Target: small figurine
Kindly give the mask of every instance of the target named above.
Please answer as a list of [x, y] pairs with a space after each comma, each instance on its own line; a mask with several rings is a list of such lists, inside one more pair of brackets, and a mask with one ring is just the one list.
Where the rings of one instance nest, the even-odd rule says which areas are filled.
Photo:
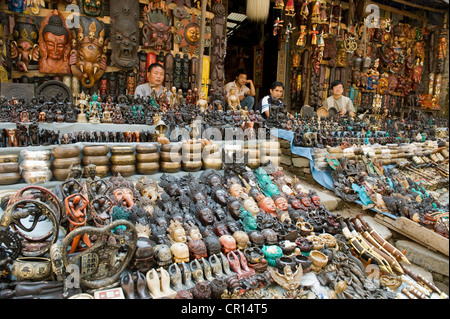
[[101, 119], [101, 123], [111, 124], [112, 122], [111, 112], [107, 109], [109, 108], [105, 108], [105, 109], [102, 114], [103, 114]]
[[87, 106], [87, 101], [86, 96], [84, 92], [81, 92], [79, 96], [78, 102], [78, 106], [80, 110], [80, 112], [77, 117], [77, 122], [80, 123], [86, 123], [88, 122], [86, 112], [85, 114], [85, 110]]
[[90, 108], [88, 116], [89, 116], [89, 123], [95, 124], [99, 124], [100, 123], [100, 119], [101, 105], [98, 101], [98, 97], [97, 93], [94, 93], [93, 97], [92, 95], [92, 101], [90, 104]]
[[176, 87], [172, 87], [171, 90], [171, 94], [169, 100], [171, 106], [173, 109], [176, 105], [179, 106], [179, 100], [177, 95], [177, 91]]
[[206, 111], [208, 106], [208, 103], [205, 97], [206, 97], [206, 94], [202, 91], [200, 91], [199, 96], [199, 98], [196, 105], [197, 107], [202, 113]]
[[[66, 198], [65, 203], [68, 219], [70, 224], [69, 228], [71, 232], [80, 227], [85, 225], [87, 221], [87, 209], [89, 202], [87, 198], [83, 195], [77, 193]], [[70, 253], [74, 253], [79, 250], [81, 245], [80, 241], [82, 241], [87, 247], [91, 247], [92, 244], [88, 235], [84, 234], [85, 235], [79, 235], [74, 238], [71, 244], [71, 248]]]
[[306, 25], [301, 25], [300, 28], [300, 32], [299, 37], [296, 44], [297, 44], [297, 46], [301, 47], [305, 46], [306, 42]]
[[317, 31], [317, 25], [316, 23], [312, 25], [312, 30], [308, 32], [312, 35], [311, 41], [311, 45], [317, 45], [318, 43], [318, 39], [319, 31]]
[[233, 87], [230, 91], [230, 95], [227, 97], [227, 101], [229, 106], [231, 110], [235, 111], [239, 108], [238, 107], [240, 108], [240, 102], [239, 98], [236, 93], [236, 89], [234, 88]]

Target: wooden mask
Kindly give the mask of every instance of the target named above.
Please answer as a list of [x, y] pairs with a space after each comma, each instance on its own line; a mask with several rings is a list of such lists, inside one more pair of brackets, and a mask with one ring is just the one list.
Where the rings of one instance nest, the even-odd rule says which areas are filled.
[[13, 40], [10, 45], [11, 51], [11, 57], [17, 70], [21, 72], [28, 72], [30, 63], [36, 63], [39, 59], [39, 51], [38, 40], [39, 32], [34, 20], [31, 16], [25, 15], [20, 15], [16, 21], [13, 32]]
[[42, 73], [47, 73], [70, 74], [71, 72], [68, 60], [71, 47], [71, 33], [67, 26], [63, 17], [56, 9], [48, 15], [42, 23], [39, 35], [39, 46], [41, 55], [41, 59], [39, 61], [39, 71]]
[[70, 56], [69, 63], [71, 66], [72, 74], [81, 81], [82, 85], [86, 88], [92, 88], [96, 82], [101, 78], [106, 70], [107, 65], [106, 62], [107, 60], [106, 53], [108, 42], [106, 35], [105, 27], [103, 23], [97, 19], [83, 16], [80, 19], [80, 25], [78, 29], [72, 29], [72, 50]]
[[112, 50], [111, 59], [112, 65], [125, 70], [132, 70], [138, 65], [139, 33], [139, 2], [132, 0], [124, 0], [120, 1], [110, 1], [111, 23], [111, 40]]
[[103, 1], [104, 0], [79, 0], [78, 3], [79, 3], [80, 13], [85, 14], [89, 16], [98, 17], [98, 16], [102, 17], [104, 16]]
[[157, 6], [153, 5], [147, 5], [144, 9], [144, 25], [142, 29], [143, 35], [143, 46], [146, 48], [154, 48], [158, 54], [161, 50], [170, 51], [172, 50], [172, 40], [173, 36], [171, 30], [172, 20], [170, 12], [167, 7], [168, 6], [161, 3]]
[[25, 0], [9, 0], [8, 3], [8, 10], [11, 11], [19, 13], [21, 13], [25, 10], [27, 5], [27, 1]]

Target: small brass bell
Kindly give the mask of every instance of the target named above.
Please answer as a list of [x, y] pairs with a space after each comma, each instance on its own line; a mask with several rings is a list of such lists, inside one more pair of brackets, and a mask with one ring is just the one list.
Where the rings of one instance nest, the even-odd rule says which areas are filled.
[[155, 130], [158, 134], [160, 136], [165, 134], [168, 129], [168, 127], [163, 120], [159, 120], [156, 125]]

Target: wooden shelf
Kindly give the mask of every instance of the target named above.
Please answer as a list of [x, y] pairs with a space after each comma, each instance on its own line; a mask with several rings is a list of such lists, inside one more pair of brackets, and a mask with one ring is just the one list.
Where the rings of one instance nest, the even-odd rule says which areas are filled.
[[[27, 8], [26, 12], [28, 12], [30, 16], [35, 17], [45, 17], [49, 14], [55, 10], [52, 9], [40, 8], [40, 12], [36, 15], [32, 14], [31, 11]], [[59, 12], [66, 18], [71, 15], [82, 15], [82, 14], [70, 12], [65, 11], [66, 5], [62, 4], [59, 4], [58, 7]], [[0, 4], [0, 9], [5, 12], [9, 14], [19, 14], [8, 10], [8, 4]], [[201, 15], [201, 10], [194, 8], [190, 8], [185, 7], [188, 13], [193, 13], [197, 15]], [[109, 25], [111, 23], [111, 19], [108, 15], [104, 17], [97, 17], [97, 19]], [[215, 15], [211, 12], [206, 12], [206, 19], [213, 19]], [[168, 5], [169, 9], [173, 10], [178, 7], [174, 2]], [[139, 3], [144, 4], [148, 4], [151, 2], [148, 0], [139, 0]], [[139, 21], [141, 28], [143, 25], [143, 21]]]

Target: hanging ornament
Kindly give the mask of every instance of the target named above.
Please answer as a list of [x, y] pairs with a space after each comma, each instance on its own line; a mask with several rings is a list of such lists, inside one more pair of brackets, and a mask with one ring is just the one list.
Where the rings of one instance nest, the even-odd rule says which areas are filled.
[[312, 19], [318, 19], [316, 20], [320, 19], [320, 0], [316, 0], [313, 6], [312, 11]]
[[301, 8], [300, 13], [304, 19], [307, 19], [309, 15], [309, 10], [308, 6], [309, 4], [309, 0], [304, 0], [304, 1]]
[[296, 15], [295, 10], [294, 1], [292, 0], [288, 0], [286, 4], [285, 11], [287, 16], [292, 16], [292, 17]]
[[274, 27], [273, 31], [273, 35], [276, 36], [278, 35], [278, 32], [283, 26], [284, 21], [282, 19], [281, 21], [279, 17], [277, 17], [277, 18], [274, 22], [273, 28]]
[[276, 0], [275, 3], [274, 9], [281, 10], [284, 8], [284, 0]]
[[342, 12], [342, 6], [343, 5], [339, 4], [339, 9], [338, 24], [337, 35], [339, 36], [341, 29]]
[[358, 45], [356, 41], [354, 36], [348, 35], [344, 42], [344, 47], [347, 53], [349, 53], [353, 54], [353, 53], [358, 47]]
[[296, 28], [292, 26], [292, 23], [288, 23], [287, 27], [286, 28], [285, 35], [286, 33], [286, 42], [289, 42], [290, 36], [292, 32], [293, 34], [293, 30], [297, 29]]
[[269, 15], [270, 7], [270, 0], [247, 0], [246, 14], [248, 19], [251, 21], [256, 22], [266, 22]]
[[313, 24], [312, 26], [312, 30], [309, 32], [312, 36], [311, 41], [311, 45], [317, 45], [318, 43], [318, 36], [319, 32], [315, 29], [317, 29], [317, 24]]
[[435, 79], [435, 75], [434, 73], [430, 73], [429, 76], [429, 83], [428, 94], [431, 95], [433, 94], [434, 88]]
[[328, 19], [327, 14], [327, 3], [324, 1], [320, 1], [320, 19], [321, 23], [327, 24], [326, 23]]
[[301, 25], [300, 28], [300, 34], [296, 44], [297, 46], [301, 47], [305, 46], [306, 42], [306, 25]]
[[318, 36], [318, 46], [320, 47], [324, 47], [325, 45], [324, 38], [324, 34], [323, 29], [322, 31]]

